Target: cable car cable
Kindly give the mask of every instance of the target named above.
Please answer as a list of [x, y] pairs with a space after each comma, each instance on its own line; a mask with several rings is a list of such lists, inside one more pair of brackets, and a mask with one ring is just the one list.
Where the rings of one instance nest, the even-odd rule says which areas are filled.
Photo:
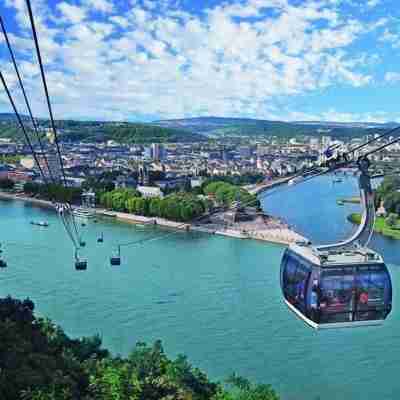
[[25, 137], [27, 143], [31, 151], [39, 170], [42, 176], [45, 178], [43, 171], [40, 165], [33, 147], [30, 139], [28, 135], [23, 122], [14, 102], [14, 101], [8, 87], [4, 77], [1, 71], [0, 72], [0, 79], [2, 83], [10, 103], [14, 111], [14, 113], [21, 128]]
[[[23, 122], [17, 109], [12, 96], [10, 92], [7, 84], [1, 71], [0, 72], [0, 79], [6, 92], [8, 98], [13, 109], [17, 119], [24, 134], [26, 140], [33, 156], [38, 167], [40, 173], [43, 178], [44, 182], [47, 183], [47, 178], [44, 173], [39, 163], [35, 152], [29, 137], [27, 134], [24, 123]], [[67, 232], [76, 247], [75, 241], [71, 235], [70, 231], [67, 227], [63, 218], [62, 217], [62, 221], [67, 231]]]
[[[44, 173], [39, 163], [35, 152], [22, 120], [14, 102], [14, 101], [4, 77], [0, 70], [0, 79], [6, 92], [8, 98], [13, 109], [19, 124], [24, 134], [26, 140], [33, 156], [38, 167], [40, 173], [45, 183], [47, 183], [47, 178]], [[66, 230], [72, 241], [75, 247], [76, 247], [75, 241], [65, 223], [62, 217], [62, 221]]]
[[2, 18], [0, 14], [0, 24], [10, 55], [19, 83], [29, 115], [34, 129], [39, 146], [43, 155], [43, 159], [44, 159], [47, 170], [49, 172], [50, 178], [54, 181], [51, 170], [50, 170], [48, 161], [44, 149], [42, 141], [39, 133], [37, 124], [33, 116], [32, 110], [29, 103], [19, 70], [9, 39], [9, 38]]
[[[36, 52], [40, 69], [40, 72], [45, 93], [50, 119], [51, 124], [54, 135], [54, 139], [56, 146], [57, 152], [59, 157], [60, 165], [65, 187], [67, 187], [67, 183], [66, 178], [64, 164], [60, 148], [58, 136], [52, 109], [44, 68], [40, 48], [33, 13], [30, 0], [26, 0], [27, 7], [32, 30], [33, 38], [35, 44]], [[71, 213], [71, 217], [75, 224], [75, 220], [72, 210]], [[79, 235], [78, 235], [78, 239], [80, 242]]]
[[54, 139], [56, 146], [57, 151], [60, 161], [61, 171], [63, 176], [65, 187], [66, 185], [66, 179], [63, 160], [62, 159], [57, 132], [54, 119], [49, 93], [42, 60], [37, 34], [30, 0], [26, 0], [27, 7], [32, 30], [33, 38], [35, 44], [36, 52], [40, 69], [40, 72], [45, 93], [50, 119], [51, 124], [54, 135]]

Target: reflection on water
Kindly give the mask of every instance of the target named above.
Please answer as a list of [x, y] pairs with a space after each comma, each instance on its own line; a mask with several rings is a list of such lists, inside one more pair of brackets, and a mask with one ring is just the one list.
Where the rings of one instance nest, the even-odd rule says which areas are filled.
[[[71, 246], [54, 214], [15, 202], [0, 202], [0, 241], [4, 241], [9, 269], [0, 271], [0, 296], [30, 297], [35, 301], [39, 312], [54, 319], [72, 335], [89, 335], [98, 332], [103, 338], [105, 345], [117, 353], [127, 354], [136, 341], [151, 341], [161, 338], [169, 355], [185, 353], [195, 365], [205, 370], [214, 378], [221, 379], [234, 371], [256, 381], [271, 383], [282, 395], [284, 400], [314, 400], [319, 397], [325, 400], [378, 398], [384, 400], [393, 400], [400, 391], [398, 375], [398, 361], [400, 357], [397, 334], [400, 328], [400, 317], [397, 312], [399, 301], [395, 293], [392, 313], [383, 327], [323, 332], [318, 333], [306, 327], [288, 311], [282, 300], [279, 284], [279, 268], [283, 247], [264, 243], [198, 234], [178, 233], [163, 240], [123, 250], [121, 267], [110, 268], [109, 258], [118, 242], [146, 237], [160, 231], [150, 227], [138, 229], [130, 225], [99, 221], [82, 228], [87, 244], [83, 254], [89, 259], [88, 271], [75, 273]], [[300, 215], [292, 209], [303, 207], [304, 221], [294, 218], [290, 223], [296, 224], [315, 241], [324, 241], [339, 237], [352, 227], [344, 222], [345, 213], [354, 206], [339, 208], [336, 204], [316, 202], [316, 193], [326, 196], [331, 190], [328, 182], [316, 181], [316, 190], [309, 186], [297, 195], [297, 201], [288, 204], [292, 216]], [[400, 270], [390, 265], [394, 288], [400, 285]], [[49, 220], [50, 228], [44, 229], [29, 225], [30, 220]], [[271, 198], [268, 206], [279, 210], [291, 200], [287, 196], [278, 204]], [[333, 210], [333, 217], [324, 220], [319, 215], [327, 211], [327, 207]], [[340, 195], [354, 194], [344, 182]], [[396, 261], [395, 251], [385, 252], [385, 256]], [[104, 232], [104, 244], [96, 243], [100, 232]]]

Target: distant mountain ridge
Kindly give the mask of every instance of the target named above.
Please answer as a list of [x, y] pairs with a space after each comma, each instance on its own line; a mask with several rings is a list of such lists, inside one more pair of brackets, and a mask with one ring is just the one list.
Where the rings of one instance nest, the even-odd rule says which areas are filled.
[[[61, 132], [66, 132], [62, 136], [65, 140], [76, 141], [89, 141], [114, 140], [123, 143], [175, 142], [191, 142], [207, 140], [207, 136], [216, 138], [233, 136], [237, 137], [248, 136], [279, 137], [283, 138], [301, 136], [315, 136], [328, 135], [339, 139], [357, 137], [373, 133], [381, 133], [385, 130], [400, 126], [400, 124], [395, 122], [382, 123], [366, 122], [305, 121], [288, 122], [246, 118], [228, 118], [211, 116], [164, 120], [160, 120], [149, 123], [144, 123], [66, 120], [57, 120], [56, 124]], [[0, 113], [0, 137], [12, 137], [19, 138], [20, 134], [15, 115], [11, 113]], [[48, 125], [47, 119], [41, 119], [41, 124]], [[25, 115], [20, 115], [25, 121], [29, 118]]]
[[[14, 113], [0, 113], [0, 122], [5, 121], [16, 121], [17, 119]], [[30, 118], [26, 115], [20, 114], [20, 117], [24, 120]]]
[[352, 122], [298, 121], [289, 122], [285, 121], [276, 121], [246, 118], [228, 118], [209, 116], [211, 117], [200, 117], [177, 119], [153, 121], [153, 123], [162, 127], [180, 129], [215, 137], [228, 135], [239, 136], [256, 136], [260, 135], [267, 136], [290, 137], [302, 135], [320, 136], [322, 134], [330, 135], [334, 137], [354, 137], [369, 133], [368, 130], [375, 129], [379, 131], [385, 129], [391, 129], [400, 125], [394, 122], [384, 123], [362, 122]]
[[[205, 136], [186, 130], [164, 127], [153, 124], [145, 123], [113, 122], [84, 121], [68, 120], [59, 120], [55, 121], [59, 136], [62, 141], [75, 142], [99, 142], [111, 140], [121, 143], [130, 144], [136, 144], [178, 142], [199, 142], [207, 139]], [[10, 138], [19, 142], [23, 140], [23, 136], [15, 115], [10, 113], [0, 113], [0, 138]], [[49, 121], [45, 119], [40, 119], [39, 126], [47, 128], [51, 127]], [[21, 117], [25, 122], [30, 118], [22, 114]], [[30, 124], [26, 123], [25, 125], [30, 129]]]

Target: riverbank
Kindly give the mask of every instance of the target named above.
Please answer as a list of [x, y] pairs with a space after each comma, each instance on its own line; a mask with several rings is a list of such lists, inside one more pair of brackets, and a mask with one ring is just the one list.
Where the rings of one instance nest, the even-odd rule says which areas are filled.
[[[376, 220], [374, 228], [374, 232], [378, 233], [384, 236], [399, 240], [400, 240], [400, 230], [391, 228], [387, 225], [384, 217], [377, 217]], [[361, 221], [361, 215], [356, 213], [355, 213], [348, 215], [348, 220], [353, 223], [359, 225]], [[400, 220], [398, 220], [398, 224], [400, 225]]]
[[262, 184], [248, 185], [243, 187], [247, 192], [254, 195], [258, 195], [268, 190], [287, 183], [293, 178], [291, 177], [286, 177], [282, 178], [274, 179], [266, 183]]
[[53, 206], [52, 202], [27, 196], [24, 194], [15, 194], [3, 192], [0, 191], [0, 200], [18, 200], [22, 201], [41, 207], [49, 209], [54, 209], [54, 204]]
[[[110, 211], [105, 209], [97, 208], [94, 213], [100, 217], [114, 218], [120, 221], [133, 224], [146, 225], [155, 225], [176, 230], [204, 232], [204, 233], [220, 235], [240, 239], [250, 239], [264, 241], [277, 244], [288, 245], [297, 241], [307, 240], [284, 223], [277, 219], [269, 217], [267, 223], [264, 218], [248, 223], [236, 223], [228, 227], [219, 226], [215, 227], [204, 224], [181, 223], [156, 217], [148, 217], [121, 212]], [[0, 192], [0, 199], [7, 200], [18, 200], [49, 209], [54, 209], [53, 204], [49, 201], [39, 199], [30, 197], [23, 194], [16, 194]]]

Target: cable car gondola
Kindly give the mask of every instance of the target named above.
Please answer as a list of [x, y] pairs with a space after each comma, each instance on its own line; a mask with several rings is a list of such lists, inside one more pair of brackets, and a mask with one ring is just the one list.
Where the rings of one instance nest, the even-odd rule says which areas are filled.
[[110, 259], [110, 265], [113, 266], [117, 266], [121, 265], [120, 248], [120, 246], [118, 246], [118, 252], [116, 256], [112, 256]]
[[6, 260], [5, 262], [1, 257], [2, 252], [3, 254], [2, 246], [1, 242], [0, 244], [0, 268], [6, 268], [7, 266]]
[[103, 233], [102, 232], [100, 237], [98, 237], [97, 242], [99, 243], [103, 243], [104, 241]]
[[78, 255], [78, 253], [76, 250], [75, 255], [75, 269], [78, 271], [87, 270], [87, 261], [85, 260], [80, 259]]
[[381, 256], [367, 247], [372, 234], [375, 218], [374, 197], [368, 173], [369, 161], [365, 159], [359, 161], [360, 176], [359, 183], [364, 210], [362, 221], [356, 233], [349, 239], [340, 243], [322, 246], [313, 246], [309, 243], [299, 243], [293, 244], [285, 251], [281, 265], [281, 286], [285, 303], [293, 312], [310, 326], [316, 329], [330, 328], [351, 327], [382, 324], [391, 311], [392, 305], [392, 288], [390, 275]]

